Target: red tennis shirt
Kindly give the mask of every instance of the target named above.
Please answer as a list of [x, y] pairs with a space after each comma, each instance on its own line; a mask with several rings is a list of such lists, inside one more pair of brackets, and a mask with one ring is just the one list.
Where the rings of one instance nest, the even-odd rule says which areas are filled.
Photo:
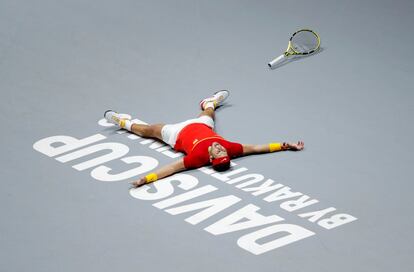
[[192, 123], [183, 128], [178, 135], [174, 149], [187, 155], [184, 158], [184, 165], [186, 169], [197, 168], [210, 164], [210, 156], [208, 152], [208, 148], [213, 142], [217, 142], [225, 148], [230, 158], [241, 156], [243, 153], [243, 148], [241, 144], [228, 141], [214, 132], [212, 128], [204, 124], [198, 123]]

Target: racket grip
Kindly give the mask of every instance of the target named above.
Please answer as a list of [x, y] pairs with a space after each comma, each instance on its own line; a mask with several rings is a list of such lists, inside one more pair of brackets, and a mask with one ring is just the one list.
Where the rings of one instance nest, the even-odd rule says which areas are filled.
[[269, 67], [272, 68], [273, 68], [279, 63], [285, 59], [285, 55], [283, 54], [278, 57], [274, 59], [270, 62], [268, 64]]

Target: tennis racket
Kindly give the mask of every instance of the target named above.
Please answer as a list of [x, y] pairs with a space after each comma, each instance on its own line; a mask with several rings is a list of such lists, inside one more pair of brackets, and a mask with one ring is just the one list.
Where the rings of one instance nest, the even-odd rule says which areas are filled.
[[296, 55], [306, 55], [311, 54], [318, 50], [320, 46], [320, 38], [318, 34], [312, 30], [306, 29], [302, 29], [295, 32], [291, 37], [289, 41], [288, 46], [286, 50], [283, 54], [269, 62], [268, 65], [271, 68], [275, 67], [276, 65], [280, 63], [288, 57]]

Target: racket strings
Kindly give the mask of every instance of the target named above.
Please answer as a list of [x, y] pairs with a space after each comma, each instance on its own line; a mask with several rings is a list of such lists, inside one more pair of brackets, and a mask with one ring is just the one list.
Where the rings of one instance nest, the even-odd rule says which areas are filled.
[[318, 49], [319, 45], [319, 39], [316, 34], [310, 31], [303, 30], [298, 32], [293, 36], [291, 40], [292, 48], [295, 52], [303, 54], [306, 54]]

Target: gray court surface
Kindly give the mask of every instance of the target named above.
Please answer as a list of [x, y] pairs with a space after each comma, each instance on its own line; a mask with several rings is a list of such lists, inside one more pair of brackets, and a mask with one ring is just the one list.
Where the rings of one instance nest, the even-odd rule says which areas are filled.
[[[338, 271], [414, 271], [413, 166], [413, 53], [413, 1], [80, 1], [2, 1], [0, 5], [0, 117], [1, 125], [0, 271]], [[160, 165], [174, 161], [167, 152], [99, 122], [105, 110], [112, 109], [129, 114], [146, 123], [175, 123], [198, 115], [200, 100], [218, 89], [229, 89], [231, 93], [228, 103], [217, 111], [217, 132], [230, 140], [246, 143], [267, 143], [273, 141], [305, 141], [305, 150], [246, 157], [235, 160], [234, 173], [227, 180], [198, 170], [189, 171], [171, 181], [173, 192], [156, 200], [143, 200], [143, 196], [154, 196], [159, 189], [154, 185], [129, 192], [129, 183], [153, 169], [141, 170], [148, 162]], [[268, 70], [267, 62], [284, 50], [291, 33], [305, 26], [318, 31], [322, 39], [322, 50], [315, 55], [290, 62], [274, 70]], [[52, 136], [64, 136], [82, 139], [98, 134], [101, 141], [50, 156], [35, 149], [36, 143]], [[126, 149], [129, 154], [82, 170], [79, 164], [109, 153], [102, 151], [64, 162], [61, 157], [101, 143]], [[280, 221], [246, 227], [252, 221], [246, 218], [221, 227], [228, 230], [244, 224], [245, 228], [217, 235], [217, 225], [246, 207], [257, 207], [250, 215], [263, 218], [276, 215]], [[273, 182], [296, 195], [269, 202], [264, 199], [277, 190], [257, 195], [245, 190], [266, 181]], [[196, 203], [222, 198], [237, 200], [234, 204], [206, 216], [209, 207], [194, 208]], [[165, 207], [159, 202], [205, 187], [214, 191]], [[259, 183], [242, 188], [233, 180], [246, 174], [262, 175], [264, 179]], [[294, 211], [286, 210], [287, 202], [305, 196], [318, 202]], [[102, 182], [95, 174], [99, 165], [111, 168], [107, 175], [115, 180]], [[352, 221], [333, 227], [327, 221], [338, 213]], [[144, 173], [127, 178], [113, 176], [136, 167]], [[178, 187], [182, 178], [194, 180], [198, 185], [186, 189]], [[278, 231], [252, 241], [265, 231], [280, 230], [293, 226], [299, 231]], [[126, 163], [122, 158], [138, 156], [146, 162]], [[279, 247], [258, 254], [251, 251], [275, 244]], [[329, 212], [317, 218], [308, 214], [330, 208]], [[48, 150], [55, 150], [65, 145], [55, 141]]]

